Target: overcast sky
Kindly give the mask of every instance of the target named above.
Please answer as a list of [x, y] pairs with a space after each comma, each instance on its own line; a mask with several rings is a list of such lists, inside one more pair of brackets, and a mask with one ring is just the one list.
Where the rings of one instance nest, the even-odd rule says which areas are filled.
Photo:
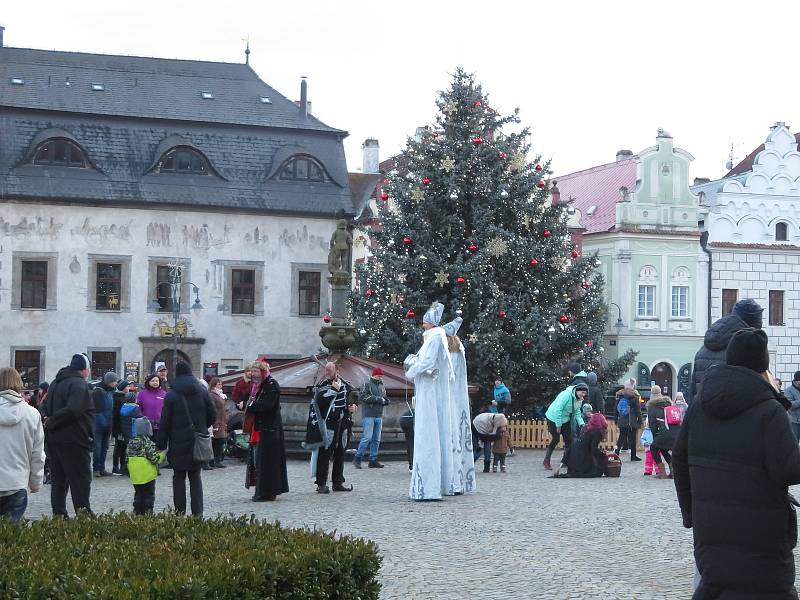
[[382, 159], [398, 151], [417, 126], [432, 122], [435, 96], [458, 65], [475, 73], [490, 95], [492, 105], [504, 111], [520, 107], [522, 122], [531, 126], [534, 151], [551, 158], [557, 175], [613, 161], [617, 149], [641, 150], [653, 144], [659, 126], [672, 133], [677, 145], [695, 156], [691, 176], [721, 177], [731, 144], [738, 159], [762, 142], [775, 120], [800, 127], [800, 78], [794, 70], [798, 44], [793, 30], [800, 15], [800, 3], [763, 0], [756, 2], [697, 0], [591, 2], [573, 1], [375, 0], [235, 1], [184, 0], [123, 2], [89, 0], [24, 2], [7, 0], [0, 11], [7, 46], [234, 62], [244, 61], [244, 37], [250, 36], [252, 65], [261, 78], [291, 99], [298, 99], [300, 76], [308, 76], [313, 113], [330, 125], [351, 132], [345, 143], [350, 171], [361, 167], [361, 145], [366, 136], [380, 139]]

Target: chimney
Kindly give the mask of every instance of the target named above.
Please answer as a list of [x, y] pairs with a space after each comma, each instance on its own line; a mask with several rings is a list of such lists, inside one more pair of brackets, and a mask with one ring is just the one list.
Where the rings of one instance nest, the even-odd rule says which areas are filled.
[[552, 204], [555, 205], [560, 202], [560, 191], [557, 185], [557, 181], [553, 181], [551, 188], [551, 196]]
[[362, 145], [363, 157], [363, 164], [362, 173], [379, 173], [379, 143], [377, 139], [371, 138], [367, 138]]
[[631, 150], [624, 149], [620, 150], [616, 153], [616, 162], [618, 162], [629, 159], [633, 156], [633, 152]]
[[306, 119], [308, 115], [307, 85], [306, 77], [304, 75], [301, 79], [301, 88], [300, 105], [299, 103], [300, 111], [300, 115], [301, 119]]
[[694, 180], [693, 185], [695, 186], [705, 184], [710, 182], [710, 179], [705, 177], [695, 177]]
[[3, 33], [5, 28], [2, 26], [0, 26], [0, 48], [2, 48], [4, 44], [3, 43]]

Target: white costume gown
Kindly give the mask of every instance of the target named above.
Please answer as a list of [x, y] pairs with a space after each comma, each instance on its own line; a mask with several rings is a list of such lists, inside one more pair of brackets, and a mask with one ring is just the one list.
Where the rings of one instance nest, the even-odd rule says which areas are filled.
[[476, 492], [476, 484], [473, 452], [470, 403], [468, 394], [467, 373], [467, 368], [463, 343], [458, 352], [449, 352], [454, 372], [454, 379], [450, 387], [451, 415], [454, 455], [454, 474], [453, 487], [456, 493]]
[[450, 383], [454, 378], [444, 330], [438, 326], [426, 331], [423, 336], [424, 342], [406, 376], [415, 382], [414, 457], [408, 496], [413, 500], [440, 500], [443, 494], [450, 494], [454, 468], [450, 441]]

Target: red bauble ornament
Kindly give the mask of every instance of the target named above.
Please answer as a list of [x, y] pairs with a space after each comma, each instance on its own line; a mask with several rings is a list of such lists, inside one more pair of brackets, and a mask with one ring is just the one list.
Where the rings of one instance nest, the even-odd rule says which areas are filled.
[[502, 319], [503, 319], [507, 316], [507, 312], [504, 310], [499, 310], [498, 313], [498, 317]]
[[565, 324], [569, 322], [569, 318], [567, 315], [563, 315], [559, 317], [559, 321], [560, 323]]
[[438, 132], [434, 131], [431, 133], [431, 137], [436, 138], [439, 136]]
[[374, 292], [371, 288], [368, 288], [365, 293], [368, 298], [370, 298], [373, 296]]
[[593, 346], [593, 341], [589, 340], [586, 344], [587, 347], [592, 348]]
[[463, 276], [460, 276], [456, 279], [456, 283], [459, 284], [463, 284], [467, 281], [466, 280]]
[[502, 159], [506, 159], [508, 155], [507, 154], [506, 152], [501, 151], [499, 154], [500, 158]]
[[404, 236], [402, 241], [404, 245], [411, 245], [412, 243], [412, 238], [409, 236]]
[[535, 258], [532, 258], [530, 261], [529, 265], [533, 267], [537, 266], [539, 261]]
[[422, 179], [422, 183], [423, 185], [427, 185], [430, 184], [430, 179], [426, 177]]
[[539, 180], [537, 183], [537, 187], [540, 189], [544, 189], [546, 185], [545, 181], [543, 180]]
[[473, 243], [468, 246], [468, 250], [473, 253], [477, 251], [478, 250], [478, 246], [477, 245]]
[[571, 256], [573, 259], [577, 259], [580, 255], [578, 251], [576, 250], [572, 250], [571, 255]]
[[474, 107], [481, 107], [482, 105], [480, 101], [476, 101], [475, 103], [474, 101]]
[[323, 316], [323, 321], [327, 324], [329, 324], [331, 322], [331, 318], [329, 314], [327, 314]]
[[389, 195], [386, 191], [382, 191], [381, 194], [381, 200], [386, 201], [388, 201], [389, 197]]
[[480, 145], [483, 143], [483, 139], [479, 136], [475, 136], [472, 141], [476, 145]]
[[549, 229], [545, 229], [543, 232], [543, 237], [548, 238], [552, 235], [550, 230]]
[[531, 347], [532, 343], [531, 341], [526, 339], [525, 341], [524, 339], [523, 345], [525, 349], [529, 349]]
[[535, 169], [536, 172], [541, 172], [543, 168], [541, 165], [542, 164], [536, 164]]
[[581, 285], [583, 289], [589, 289], [590, 285], [591, 284], [587, 281], [586, 280], [582, 281]]
[[409, 309], [406, 313], [406, 318], [408, 318], [410, 319], [415, 317], [416, 315], [415, 311], [411, 309]]

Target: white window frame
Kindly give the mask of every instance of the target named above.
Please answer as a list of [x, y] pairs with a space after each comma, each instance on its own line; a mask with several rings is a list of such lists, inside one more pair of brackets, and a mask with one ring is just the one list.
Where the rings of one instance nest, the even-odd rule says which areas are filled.
[[[654, 284], [647, 283], [645, 284], [639, 284], [637, 290], [637, 317], [642, 318], [656, 318], [656, 308], [657, 286]], [[647, 290], [651, 291], [652, 295], [649, 299], [645, 296], [647, 295]], [[642, 292], [645, 291], [644, 306], [642, 303]], [[650, 312], [648, 312], [648, 302], [650, 305]]]
[[[671, 317], [677, 319], [689, 317], [689, 299], [690, 289], [688, 285], [673, 285], [671, 288]], [[686, 294], [681, 298], [680, 291], [682, 291]], [[677, 298], [676, 296], [676, 292], [678, 292]]]

